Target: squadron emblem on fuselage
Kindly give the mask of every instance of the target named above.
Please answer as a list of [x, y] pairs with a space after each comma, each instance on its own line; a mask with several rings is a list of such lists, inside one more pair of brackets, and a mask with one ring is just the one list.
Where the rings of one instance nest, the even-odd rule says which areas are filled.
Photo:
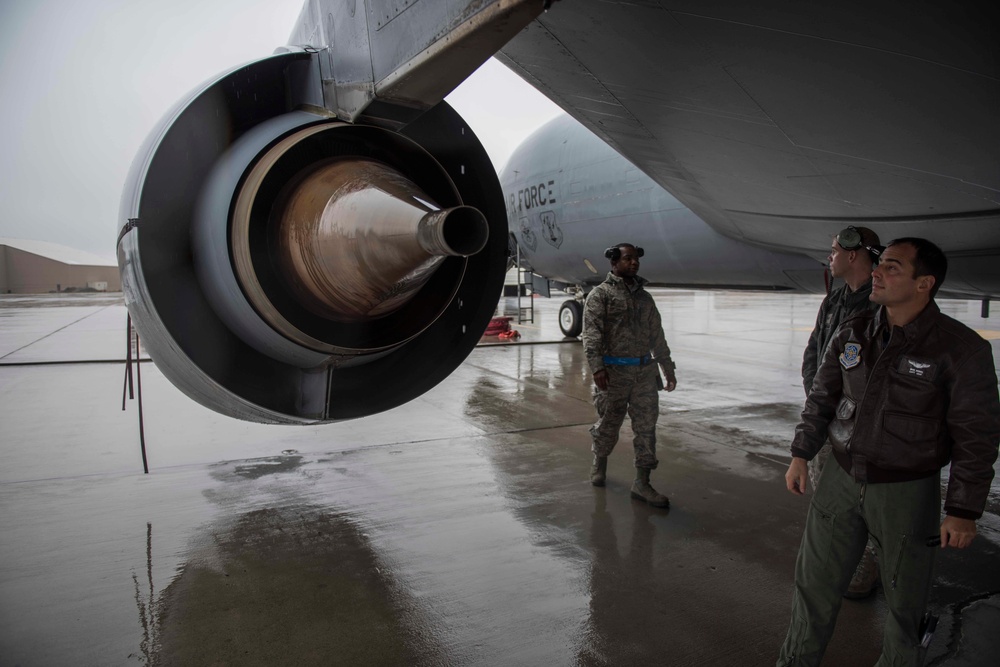
[[535, 234], [529, 227], [529, 219], [523, 216], [520, 220], [520, 233], [524, 246], [531, 251], [535, 251], [537, 247], [537, 238]]
[[563, 241], [563, 232], [556, 222], [555, 212], [547, 211], [540, 214], [543, 237], [549, 244], [558, 249]]

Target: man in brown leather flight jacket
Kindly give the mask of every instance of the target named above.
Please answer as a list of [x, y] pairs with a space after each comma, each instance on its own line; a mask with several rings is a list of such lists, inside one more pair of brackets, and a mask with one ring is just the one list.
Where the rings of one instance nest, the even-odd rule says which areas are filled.
[[[803, 354], [802, 375], [805, 392], [808, 395], [827, 346], [842, 323], [856, 313], [878, 309], [878, 305], [870, 300], [872, 288], [872, 270], [883, 250], [878, 234], [866, 227], [848, 226], [832, 239], [828, 263], [829, 276], [833, 279], [842, 279], [844, 284], [830, 291], [821, 303], [814, 327]], [[879, 578], [875, 545], [869, 542], [844, 597], [855, 599], [867, 597], [874, 592]], [[815, 492], [823, 469], [830, 455], [830, 446], [824, 446], [809, 462], [809, 483]]]
[[[861, 314], [845, 322], [828, 346], [791, 446], [792, 460], [785, 477], [788, 490], [801, 496], [807, 488], [807, 464], [829, 435], [837, 465], [827, 465], [812, 500], [796, 565], [792, 620], [777, 665], [818, 665], [833, 632], [842, 597], [870, 533], [877, 547], [888, 613], [879, 665], [919, 665], [924, 653], [921, 624], [931, 583], [935, 549], [927, 545], [938, 538], [942, 547], [966, 548], [976, 535], [976, 521], [984, 512], [1000, 440], [1000, 405], [992, 347], [970, 328], [941, 313], [933, 299], [945, 276], [948, 261], [938, 247], [925, 239], [907, 238], [890, 242], [873, 273], [872, 300], [882, 306], [878, 311]], [[940, 469], [950, 462], [951, 468], [944, 505], [946, 516], [940, 524]]]

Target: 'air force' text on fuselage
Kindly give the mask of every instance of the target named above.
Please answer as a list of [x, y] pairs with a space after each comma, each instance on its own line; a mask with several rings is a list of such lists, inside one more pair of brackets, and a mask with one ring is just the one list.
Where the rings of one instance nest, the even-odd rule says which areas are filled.
[[625, 238], [647, 249], [641, 275], [656, 284], [674, 286], [733, 287], [747, 289], [823, 291], [822, 264], [807, 256], [774, 252], [723, 236], [571, 117], [562, 115], [542, 127], [513, 152], [500, 177], [507, 205], [508, 229], [520, 248], [520, 261], [536, 274], [567, 285], [596, 285], [606, 277], [605, 248]]
[[555, 182], [554, 180], [548, 180], [546, 184], [544, 181], [534, 185], [520, 189], [515, 193], [511, 192], [509, 195], [509, 211], [521, 211], [548, 205], [556, 203], [556, 199], [553, 193]]

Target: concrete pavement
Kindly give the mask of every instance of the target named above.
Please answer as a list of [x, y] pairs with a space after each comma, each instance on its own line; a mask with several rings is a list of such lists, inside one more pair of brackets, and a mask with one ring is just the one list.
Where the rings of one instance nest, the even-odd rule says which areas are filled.
[[[241, 423], [209, 412], [174, 390], [150, 363], [141, 367], [150, 475], [142, 475], [134, 403], [121, 412], [123, 364], [99, 362], [123, 357], [125, 309], [108, 297], [0, 298], [0, 410], [4, 460], [0, 484], [0, 665], [632, 665], [771, 665], [788, 624], [794, 558], [808, 502], [783, 490], [787, 446], [802, 400], [797, 366], [818, 305], [818, 297], [664, 290], [656, 293], [678, 369], [679, 389], [661, 396], [660, 460], [652, 482], [672, 499], [668, 513], [630, 499], [632, 468], [628, 427], [610, 462], [607, 488], [589, 486], [589, 427], [594, 417], [581, 345], [563, 341], [555, 323], [559, 300], [536, 300], [536, 323], [515, 324], [524, 345], [480, 346], [450, 379], [406, 406], [361, 420], [317, 427], [277, 427]], [[978, 538], [970, 550], [941, 552], [932, 609], [942, 617], [929, 665], [994, 665], [1000, 652], [1000, 497], [996, 484]], [[867, 665], [878, 659], [884, 604], [880, 593], [865, 602], [846, 602], [825, 665]], [[1000, 331], [1000, 316], [980, 321], [978, 303], [943, 302], [943, 309], [987, 333]]]

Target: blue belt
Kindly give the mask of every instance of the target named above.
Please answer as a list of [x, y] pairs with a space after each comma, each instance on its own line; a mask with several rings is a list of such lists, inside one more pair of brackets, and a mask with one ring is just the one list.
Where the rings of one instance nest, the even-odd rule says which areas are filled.
[[651, 355], [648, 354], [642, 357], [624, 357], [604, 356], [603, 361], [605, 365], [621, 365], [638, 366], [648, 364], [651, 360]]

